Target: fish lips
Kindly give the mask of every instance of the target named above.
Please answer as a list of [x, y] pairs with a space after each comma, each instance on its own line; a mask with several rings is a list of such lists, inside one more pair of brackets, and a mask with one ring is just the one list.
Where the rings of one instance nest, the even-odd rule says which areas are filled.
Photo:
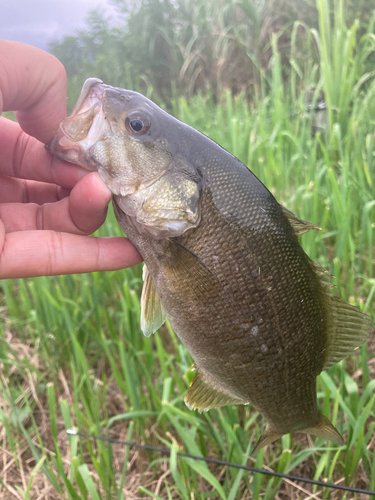
[[71, 115], [63, 120], [56, 134], [46, 146], [47, 150], [60, 159], [77, 164], [88, 170], [94, 171], [98, 170], [95, 164], [90, 158], [90, 148], [111, 128], [103, 113], [103, 101], [105, 101], [105, 95], [106, 87], [100, 79], [94, 78], [89, 78], [84, 84], [77, 102], [72, 111]]

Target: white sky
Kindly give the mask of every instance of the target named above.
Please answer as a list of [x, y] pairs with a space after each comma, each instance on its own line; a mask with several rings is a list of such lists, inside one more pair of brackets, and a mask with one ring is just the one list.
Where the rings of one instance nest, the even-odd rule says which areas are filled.
[[74, 35], [77, 30], [84, 28], [87, 15], [92, 10], [98, 9], [107, 15], [114, 16], [116, 11], [107, 0], [0, 0], [0, 38], [23, 42], [47, 50], [49, 41], [56, 38], [60, 39], [65, 35]]

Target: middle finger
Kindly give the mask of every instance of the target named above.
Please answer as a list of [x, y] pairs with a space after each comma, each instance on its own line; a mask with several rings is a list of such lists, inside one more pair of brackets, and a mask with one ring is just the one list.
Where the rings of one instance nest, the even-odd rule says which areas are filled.
[[91, 234], [102, 225], [106, 217], [108, 204], [111, 198], [111, 193], [101, 179], [98, 173], [90, 173], [81, 180], [73, 189], [70, 196], [56, 202], [39, 205], [32, 203], [0, 203], [0, 218], [3, 222], [6, 233], [29, 230], [50, 230], [80, 234]]
[[35, 203], [39, 205], [46, 203], [52, 203], [61, 199], [69, 195], [71, 189], [64, 188], [55, 184], [51, 184], [42, 182], [17, 179], [3, 175], [0, 175], [0, 203]]

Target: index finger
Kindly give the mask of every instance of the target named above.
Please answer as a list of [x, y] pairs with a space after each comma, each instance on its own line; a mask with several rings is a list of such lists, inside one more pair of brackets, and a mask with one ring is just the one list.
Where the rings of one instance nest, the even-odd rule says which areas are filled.
[[42, 50], [17, 42], [0, 40], [0, 112], [12, 110], [17, 112], [18, 121], [25, 132], [35, 137], [43, 143], [47, 143], [55, 134], [59, 124], [66, 115], [66, 74], [63, 65], [53, 56]]

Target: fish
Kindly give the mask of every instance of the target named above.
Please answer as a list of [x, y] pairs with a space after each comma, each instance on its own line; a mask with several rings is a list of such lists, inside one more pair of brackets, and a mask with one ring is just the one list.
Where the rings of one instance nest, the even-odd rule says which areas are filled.
[[266, 186], [239, 160], [203, 134], [173, 117], [150, 100], [137, 92], [107, 85], [97, 78], [90, 78], [85, 82], [73, 111], [61, 124], [56, 135], [46, 147], [55, 156], [98, 173], [113, 194], [113, 203], [117, 221], [145, 261], [141, 302], [141, 330], [149, 337], [168, 319], [174, 330], [193, 358], [195, 374], [184, 401], [190, 409], [202, 411], [229, 405], [250, 404], [266, 419], [265, 431], [254, 448], [253, 453], [288, 433], [302, 432], [329, 440], [339, 446], [344, 444], [343, 438], [327, 417], [318, 410], [316, 379], [320, 373], [351, 354], [365, 341], [372, 327], [368, 316], [331, 293], [329, 275], [325, 269], [310, 259], [299, 244], [298, 237], [318, 226], [301, 219], [278, 203]]

